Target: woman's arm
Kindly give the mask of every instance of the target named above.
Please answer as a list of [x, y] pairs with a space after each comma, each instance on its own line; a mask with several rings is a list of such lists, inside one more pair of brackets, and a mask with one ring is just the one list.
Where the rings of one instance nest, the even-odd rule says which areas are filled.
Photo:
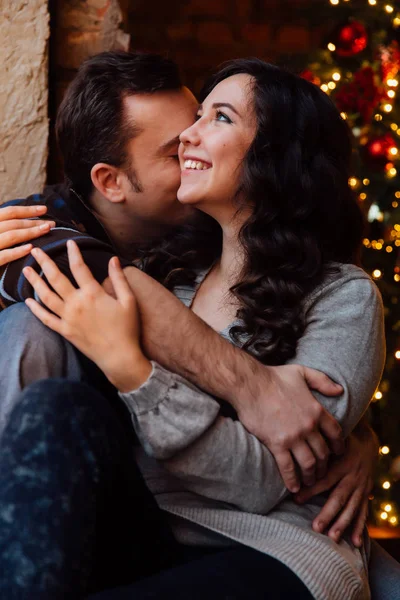
[[[162, 461], [166, 469], [183, 480], [188, 488], [198, 493], [229, 502], [249, 511], [267, 512], [282, 498], [286, 491], [282, 480], [278, 475], [276, 464], [268, 450], [238, 422], [218, 416], [218, 403], [182, 378], [167, 371], [156, 365], [149, 379], [138, 389], [122, 396], [132, 413], [137, 432], [148, 453]], [[362, 416], [378, 384], [384, 363], [383, 320], [382, 302], [375, 286], [363, 273], [356, 271], [329, 284], [316, 296], [308, 308], [306, 329], [294, 360], [329, 372], [330, 376], [342, 384], [345, 392], [335, 400], [320, 395], [318, 400], [336, 416], [347, 434], [353, 429]]]

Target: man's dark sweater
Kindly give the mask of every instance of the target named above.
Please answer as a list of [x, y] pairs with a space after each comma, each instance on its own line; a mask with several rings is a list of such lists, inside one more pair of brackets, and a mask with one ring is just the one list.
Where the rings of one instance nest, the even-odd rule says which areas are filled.
[[[34, 194], [24, 199], [12, 200], [1, 205], [0, 208], [14, 205], [25, 206], [37, 204], [45, 204], [48, 208], [47, 213], [41, 219], [56, 221], [56, 226], [46, 235], [31, 242], [34, 246], [42, 248], [56, 263], [62, 272], [73, 280], [69, 268], [66, 247], [67, 240], [72, 239], [78, 244], [85, 260], [96, 279], [101, 283], [107, 277], [109, 259], [117, 253], [105, 229], [79, 195], [65, 185], [47, 186], [42, 194]], [[34, 267], [40, 274], [40, 268], [32, 256], [29, 255], [0, 268], [0, 309], [17, 302], [23, 302], [26, 298], [34, 296], [34, 291], [22, 273], [22, 269], [26, 266]], [[122, 260], [123, 267], [129, 265], [128, 261]]]

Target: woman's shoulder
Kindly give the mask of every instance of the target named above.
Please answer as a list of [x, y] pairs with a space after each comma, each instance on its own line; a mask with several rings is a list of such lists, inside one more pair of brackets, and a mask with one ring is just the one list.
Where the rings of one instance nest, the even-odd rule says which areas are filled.
[[375, 283], [367, 273], [361, 268], [353, 264], [331, 263], [328, 268], [322, 281], [306, 300], [305, 306], [306, 310], [316, 303], [324, 302], [326, 304], [343, 302], [349, 306], [353, 303], [376, 305], [382, 306], [382, 299], [379, 291]]

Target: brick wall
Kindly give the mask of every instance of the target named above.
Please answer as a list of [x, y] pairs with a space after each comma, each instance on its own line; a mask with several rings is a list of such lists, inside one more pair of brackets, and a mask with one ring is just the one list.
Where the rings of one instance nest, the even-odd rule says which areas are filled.
[[188, 85], [197, 92], [206, 75], [216, 66], [227, 59], [242, 56], [256, 56], [268, 60], [273, 60], [279, 55], [287, 55], [307, 52], [319, 43], [322, 32], [315, 30], [311, 31], [305, 23], [291, 20], [294, 5], [307, 5], [307, 0], [171, 0], [152, 0], [120, 0], [125, 20], [125, 28], [131, 35], [131, 48], [162, 52], [166, 52], [179, 63]]

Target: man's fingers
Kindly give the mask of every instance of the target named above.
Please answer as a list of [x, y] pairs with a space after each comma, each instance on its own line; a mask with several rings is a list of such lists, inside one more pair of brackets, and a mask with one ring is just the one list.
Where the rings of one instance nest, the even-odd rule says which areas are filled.
[[53, 315], [49, 312], [36, 301], [30, 298], [25, 301], [25, 303], [36, 317], [45, 325], [54, 331], [58, 333], [62, 334], [62, 321], [57, 316]]
[[314, 520], [313, 525], [313, 530], [320, 532], [324, 531], [329, 525], [339, 514], [346, 505], [353, 490], [353, 487], [346, 484], [346, 477], [332, 491], [320, 512]]
[[16, 245], [36, 238], [44, 235], [50, 231], [51, 226], [49, 223], [39, 224], [38, 225], [36, 221], [36, 226], [31, 228], [27, 228], [8, 231], [0, 234], [0, 249], [7, 249], [11, 248]]
[[135, 302], [135, 298], [124, 273], [122, 269], [118, 257], [113, 257], [109, 263], [109, 273], [112, 285], [117, 298], [123, 305], [127, 306], [133, 304]]
[[299, 491], [300, 487], [300, 482], [293, 459], [289, 451], [284, 451], [286, 452], [274, 453], [275, 459], [281, 475], [285, 485], [290, 492], [295, 493]]
[[18, 246], [18, 248], [11, 248], [11, 250], [0, 250], [0, 267], [6, 265], [14, 260], [18, 260], [18, 259], [28, 255], [32, 249], [32, 244], [25, 244], [25, 246]]
[[97, 286], [102, 287], [98, 283], [94, 278], [90, 270], [84, 261], [81, 253], [77, 245], [72, 239], [67, 242], [67, 248], [70, 268], [73, 276], [76, 282], [80, 288], [90, 285], [93, 286]]
[[310, 434], [307, 438], [308, 444], [316, 458], [317, 462], [316, 467], [316, 476], [317, 480], [318, 480], [324, 477], [326, 473], [327, 465], [330, 454], [330, 451], [326, 442], [322, 436], [318, 431]]
[[331, 449], [336, 455], [340, 455], [344, 453], [345, 449], [345, 441], [343, 437], [342, 429], [338, 422], [325, 410], [321, 416], [319, 424], [319, 428], [321, 432], [326, 438]]
[[316, 479], [316, 468], [317, 462], [316, 458], [308, 445], [305, 441], [301, 441], [294, 446], [291, 450], [294, 458], [300, 471], [302, 481], [305, 485], [310, 486], [314, 484]]
[[9, 232], [21, 229], [31, 229], [46, 224], [50, 227], [55, 227], [55, 221], [48, 221], [33, 219], [14, 219], [11, 220], [0, 222], [0, 234], [5, 232]]
[[52, 291], [40, 276], [30, 267], [25, 267], [23, 270], [23, 274], [32, 286], [42, 303], [53, 312], [59, 316], [61, 316], [64, 303], [58, 295]]
[[307, 383], [310, 388], [319, 392], [324, 395], [329, 396], [336, 396], [343, 392], [343, 389], [341, 385], [334, 382], [325, 374], [319, 371], [312, 369], [308, 367], [304, 367], [303, 373]]
[[75, 291], [75, 288], [65, 275], [64, 276], [51, 258], [39, 248], [34, 248], [31, 253], [40, 266], [49, 283], [59, 296], [64, 299], [73, 292]]
[[14, 206], [4, 207], [0, 209], [0, 222], [1, 222], [13, 219], [25, 219], [44, 215], [47, 211], [47, 207], [44, 205], [34, 205], [30, 206]]
[[353, 544], [357, 547], [360, 547], [362, 543], [362, 538], [366, 523], [368, 515], [369, 505], [369, 501], [367, 495], [363, 500], [357, 517], [355, 521], [353, 526], [352, 539]]

